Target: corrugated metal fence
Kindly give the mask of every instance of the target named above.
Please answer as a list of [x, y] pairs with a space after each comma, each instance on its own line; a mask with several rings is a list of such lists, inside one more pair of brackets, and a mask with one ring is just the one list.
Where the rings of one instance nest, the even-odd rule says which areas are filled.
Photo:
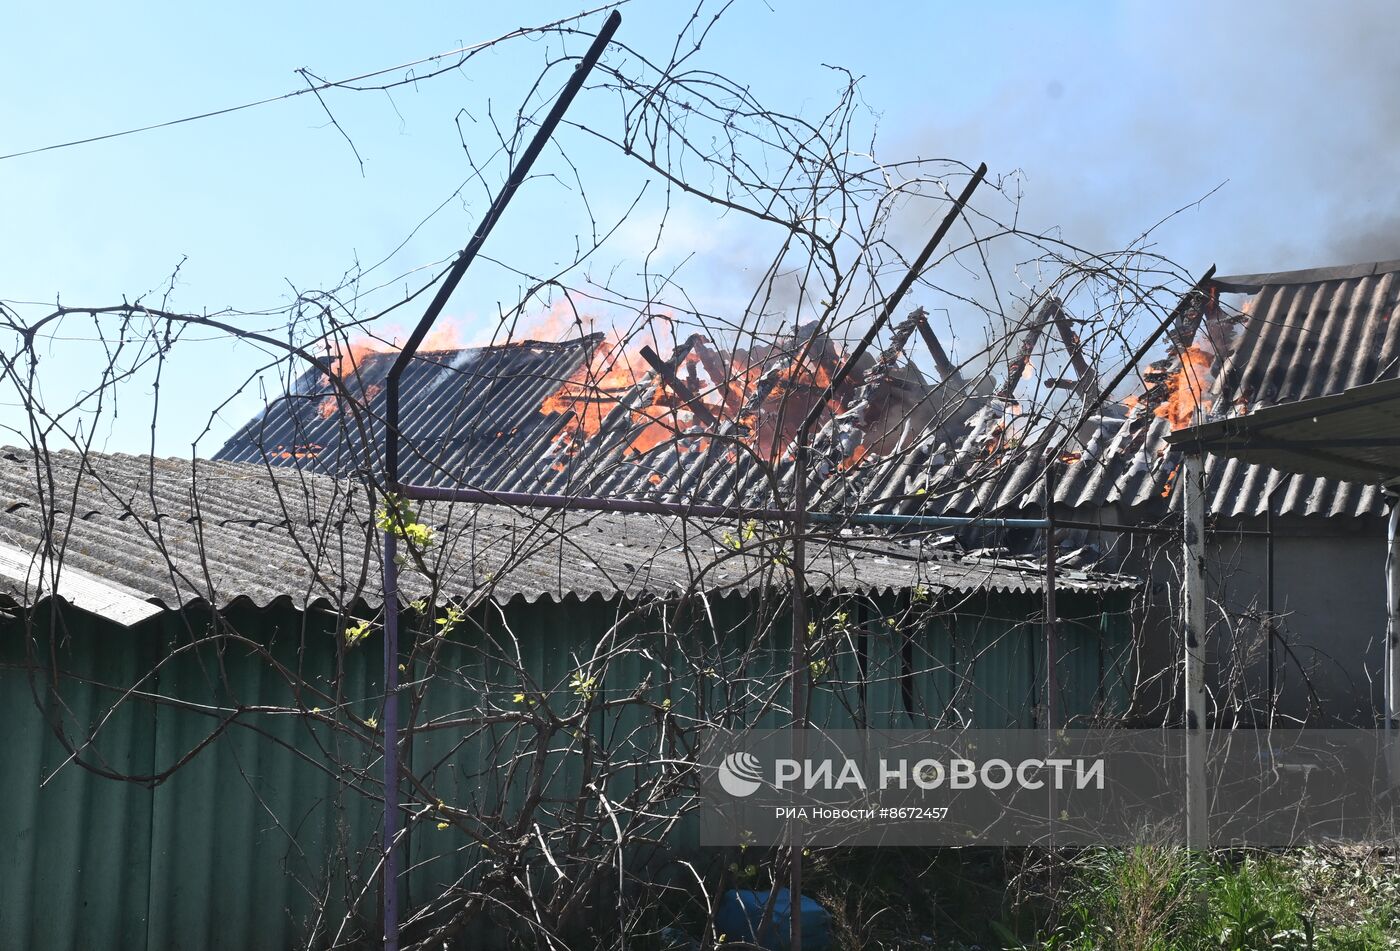
[[[373, 886], [381, 811], [371, 730], [349, 718], [374, 718], [381, 704], [376, 642], [346, 650], [330, 617], [251, 607], [226, 615], [240, 637], [202, 640], [206, 619], [172, 614], [127, 631], [68, 609], [0, 624], [0, 802], [0, 948], [269, 949], [320, 946], [374, 933], [378, 895]], [[919, 593], [868, 598], [829, 615], [818, 637], [812, 715], [816, 725], [1029, 727], [1035, 723], [1045, 669], [1037, 596], [972, 594], [912, 632], [890, 624]], [[750, 686], [767, 683], [772, 701], [784, 708], [787, 621], [777, 611], [768, 637], [755, 630], [760, 595], [713, 600], [702, 673], [679, 685], [672, 665], [663, 650], [619, 652], [609, 660], [597, 688], [601, 699], [632, 697], [643, 683], [675, 695], [675, 716], [702, 715], [699, 705], [722, 700], [734, 726], [785, 722]], [[1062, 594], [1059, 675], [1064, 717], [1124, 711], [1130, 658], [1129, 594]], [[546, 692], [568, 692], [570, 676], [618, 626], [624, 606], [596, 597], [584, 602], [514, 601], [482, 622], [511, 629], [530, 679]], [[507, 730], [471, 736], [450, 728], [416, 733], [409, 755], [441, 800], [484, 811], [518, 806], [523, 782], [503, 775], [521, 737]], [[454, 688], [432, 692], [418, 722], [443, 721], [483, 707], [508, 708], [519, 685], [465, 636], [451, 638], [438, 661], [500, 686], [501, 697], [470, 696]], [[465, 868], [462, 837], [422, 824], [410, 843], [407, 901], [441, 893]], [[646, 718], [625, 706], [622, 713], [593, 720], [603, 745], [649, 742]], [[550, 786], [564, 792], [579, 778], [577, 758], [559, 756]], [[743, 662], [748, 700], [736, 702], [726, 666]], [[674, 848], [692, 847], [694, 829], [682, 823], [669, 838]], [[310, 716], [260, 708], [304, 708]], [[342, 927], [346, 907], [359, 912]]]

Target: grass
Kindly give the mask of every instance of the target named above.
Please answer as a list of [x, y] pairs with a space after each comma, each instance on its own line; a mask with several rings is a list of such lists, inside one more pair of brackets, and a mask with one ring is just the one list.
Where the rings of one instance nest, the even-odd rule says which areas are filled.
[[1202, 855], [1167, 846], [1143, 846], [1127, 850], [1097, 849], [1051, 855], [1023, 850], [969, 849], [927, 850], [821, 850], [810, 859], [807, 893], [816, 896], [832, 913], [834, 945], [847, 950], [925, 948], [935, 951], [1400, 951], [1400, 866], [1387, 850], [1358, 847]]
[[1007, 946], [1058, 951], [1384, 951], [1400, 948], [1400, 879], [1394, 866], [1368, 851], [1339, 852], [1297, 851], [1288, 853], [1202, 856], [1167, 847], [1144, 846], [1125, 851], [1095, 850], [1080, 855], [1054, 909], [1055, 922], [1032, 941]]

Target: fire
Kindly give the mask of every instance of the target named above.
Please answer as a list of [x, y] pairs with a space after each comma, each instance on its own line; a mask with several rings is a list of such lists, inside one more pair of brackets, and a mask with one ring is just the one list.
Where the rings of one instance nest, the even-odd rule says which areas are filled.
[[288, 459], [314, 459], [323, 447], [315, 443], [296, 444], [288, 448], [280, 444], [272, 454], [275, 458]]
[[[578, 451], [587, 439], [597, 434], [605, 422], [647, 377], [650, 369], [640, 355], [625, 347], [605, 342], [595, 349], [592, 356], [575, 374], [541, 403], [540, 412], [546, 414], [570, 414], [571, 418], [556, 440], [566, 452]], [[628, 448], [634, 452], [641, 453], [660, 444], [679, 431], [676, 408], [665, 401], [662, 387], [658, 386], [650, 405], [631, 407], [632, 420], [643, 427]]]
[[[355, 381], [362, 366], [371, 355], [398, 352], [401, 348], [392, 341], [407, 336], [400, 328], [390, 327], [385, 329], [388, 340], [377, 336], [361, 336], [345, 341], [335, 340], [329, 362], [333, 372], [340, 380], [345, 380]], [[455, 319], [445, 317], [426, 334], [417, 352], [454, 350], [463, 347], [463, 330]], [[329, 419], [339, 412], [341, 395], [332, 392], [318, 403], [317, 412], [321, 419]], [[383, 385], [376, 383], [365, 386], [356, 402], [367, 405], [381, 392]], [[330, 387], [330, 378], [322, 378], [323, 386]]]
[[1003, 448], [1006, 444], [1006, 424], [1003, 422], [998, 422], [993, 426], [985, 444], [986, 452], [987, 457], [993, 456]]
[[529, 319], [515, 335], [517, 339], [526, 339], [546, 341], [559, 341], [577, 333], [582, 317], [568, 299], [558, 300], [545, 312]]
[[[710, 443], [701, 433], [691, 399], [698, 400], [715, 419], [737, 423], [733, 433], [773, 461], [788, 453], [798, 426], [832, 381], [833, 366], [829, 356], [798, 361], [790, 349], [766, 348], [751, 361], [748, 354], [725, 353], [711, 347], [703, 338], [690, 338], [688, 351], [675, 370], [687, 395], [675, 391], [636, 350], [615, 341], [599, 345], [589, 362], [541, 403], [540, 413], [572, 416], [555, 440], [561, 454], [577, 453], [628, 400], [626, 409], [636, 430], [624, 453], [640, 455], [665, 444], [672, 444], [678, 453], [702, 452]], [[840, 413], [853, 386], [845, 385], [827, 405], [830, 413]], [[856, 464], [865, 451], [859, 446], [847, 466]], [[566, 468], [562, 458], [555, 461], [556, 469]], [[755, 399], [761, 387], [766, 389], [762, 400]]]
[[1199, 346], [1194, 344], [1181, 354], [1180, 368], [1166, 378], [1165, 384], [1167, 395], [1165, 400], [1154, 408], [1155, 415], [1169, 421], [1173, 431], [1192, 425], [1196, 422], [1197, 413], [1205, 414], [1211, 410], [1211, 401], [1206, 395], [1212, 380], [1212, 355]]
[[1159, 497], [1165, 498], [1169, 497], [1173, 489], [1174, 483], [1179, 471], [1179, 466], [1173, 468], [1168, 474]]
[[[334, 393], [322, 399], [318, 406], [317, 412], [321, 419], [329, 419], [339, 411], [339, 394]], [[360, 402], [367, 405], [381, 392], [383, 386], [379, 384], [371, 384], [364, 389]]]
[[850, 454], [838, 467], [843, 470], [848, 470], [856, 468], [868, 452], [868, 448], [863, 444], [858, 444], [853, 449]]

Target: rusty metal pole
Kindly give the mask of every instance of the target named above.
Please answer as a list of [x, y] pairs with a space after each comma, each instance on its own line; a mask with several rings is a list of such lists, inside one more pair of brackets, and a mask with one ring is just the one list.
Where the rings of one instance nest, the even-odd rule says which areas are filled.
[[1046, 662], [1046, 727], [1052, 742], [1058, 723], [1056, 710], [1058, 695], [1056, 664], [1057, 660], [1057, 605], [1056, 601], [1057, 567], [1057, 551], [1055, 537], [1054, 502], [1057, 486], [1056, 460], [1052, 460], [1048, 463], [1045, 475], [1045, 504], [1044, 513], [1047, 523], [1044, 533], [1046, 548], [1044, 603], [1044, 631]]
[[1205, 762], [1207, 747], [1206, 717], [1205, 654], [1206, 621], [1205, 554], [1205, 502], [1203, 457], [1198, 453], [1187, 453], [1182, 460], [1180, 482], [1183, 506], [1183, 574], [1184, 713], [1186, 770], [1186, 836], [1188, 848], [1205, 851], [1209, 846], [1209, 825]]
[[[603, 52], [621, 22], [621, 15], [614, 9], [573, 72], [565, 86], [493, 200], [466, 247], [458, 255], [420, 321], [409, 336], [387, 374], [385, 393], [385, 451], [384, 460], [386, 508], [393, 519], [399, 490], [399, 384], [404, 371], [514, 195]], [[384, 671], [384, 746], [383, 779], [385, 808], [382, 834], [383, 946], [387, 951], [398, 951], [400, 911], [398, 901], [399, 860], [397, 847], [402, 825], [399, 804], [399, 661], [397, 539], [392, 522], [383, 535]]]
[[[806, 700], [808, 669], [806, 642], [808, 619], [805, 582], [805, 536], [807, 516], [807, 482], [811, 434], [831, 398], [887, 323], [905, 295], [919, 277], [936, 249], [957, 219], [986, 174], [987, 166], [981, 163], [911, 267], [882, 308], [862, 339], [832, 376], [827, 386], [797, 430], [794, 454], [794, 536], [792, 567], [792, 585], [791, 691], [793, 702], [794, 758], [800, 762], [805, 756]], [[789, 902], [791, 951], [801, 951], [801, 895], [803, 875], [803, 842], [799, 821], [794, 819], [790, 831], [790, 867]]]
[[[809, 622], [808, 618], [805, 575], [805, 544], [809, 451], [805, 432], [800, 432], [795, 454], [795, 469], [792, 571], [792, 613], [791, 686], [794, 729], [792, 747], [793, 759], [800, 764], [806, 757], [805, 731], [807, 722], [807, 691], [809, 671], [806, 636]], [[790, 948], [794, 951], [802, 951], [801, 897], [802, 893], [804, 836], [801, 821], [794, 818], [790, 828], [790, 867], [789, 898]]]

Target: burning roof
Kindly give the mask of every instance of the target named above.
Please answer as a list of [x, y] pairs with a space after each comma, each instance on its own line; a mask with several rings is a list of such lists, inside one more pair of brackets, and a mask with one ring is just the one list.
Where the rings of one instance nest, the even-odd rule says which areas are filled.
[[[528, 342], [503, 346], [423, 352], [410, 363], [402, 382], [402, 410], [406, 436], [402, 472], [411, 481], [449, 483], [464, 473], [501, 485], [520, 472], [527, 472], [564, 426], [564, 419], [539, 412], [540, 405], [585, 366], [604, 338], [592, 335], [564, 343]], [[389, 352], [357, 352], [339, 360], [349, 400], [321, 374], [311, 370], [231, 438], [214, 457], [220, 460], [290, 465], [340, 475], [381, 469], [383, 383], [396, 354]]]
[[[407, 481], [505, 490], [650, 495], [750, 504], [771, 500], [769, 466], [776, 466], [781, 484], [790, 479], [792, 443], [800, 420], [822, 399], [844, 357], [842, 346], [807, 327], [745, 349], [724, 349], [699, 334], [688, 338], [664, 359], [649, 347], [627, 347], [596, 334], [561, 343], [526, 341], [512, 345], [422, 353], [411, 362], [402, 386], [403, 476]], [[393, 353], [357, 352], [338, 361], [348, 399], [321, 374], [310, 371], [241, 430], [215, 455], [218, 460], [267, 462], [338, 474], [377, 470], [384, 383]], [[933, 385], [900, 356], [922, 313], [898, 327], [894, 342], [878, 359], [867, 356], [829, 397], [822, 419], [827, 436], [815, 481], [862, 466], [864, 460], [904, 452], [935, 423]], [[963, 407], [967, 393], [961, 381], [950, 406]]]
[[[1056, 501], [1070, 508], [1116, 506], [1163, 514], [1171, 503], [1180, 456], [1165, 443], [1167, 433], [1196, 422], [1400, 375], [1400, 333], [1393, 318], [1400, 300], [1400, 264], [1217, 279], [1208, 298], [1168, 332], [1173, 355], [1144, 369], [1142, 389], [1122, 404], [1109, 403], [1067, 440], [1063, 420], [1018, 403], [1015, 384], [1034, 369], [1037, 342], [1058, 335], [1075, 376], [1041, 382], [1093, 402], [1099, 385], [1059, 300], [1036, 301], [1011, 341], [1000, 387], [989, 372], [966, 378], [947, 356], [919, 310], [895, 328], [883, 354], [864, 360], [829, 401], [815, 447], [810, 488], [812, 504], [890, 512], [988, 513], [1040, 507], [1045, 452], [1064, 443]], [[792, 442], [798, 422], [819, 400], [844, 356], [841, 345], [806, 329], [754, 347], [727, 349], [697, 334], [664, 355], [620, 345], [596, 334], [557, 344], [529, 341], [506, 346], [424, 353], [411, 362], [402, 390], [406, 481], [517, 491], [560, 492], [746, 505], [784, 504], [793, 486]], [[308, 468], [340, 474], [378, 469], [380, 389], [392, 355], [368, 353], [352, 363], [345, 382], [356, 396], [348, 408], [319, 374], [308, 374], [229, 441], [215, 458]], [[1214, 513], [1235, 516], [1259, 515], [1269, 503], [1276, 514], [1373, 514], [1384, 510], [1377, 490], [1212, 461], [1206, 468]], [[929, 382], [904, 354], [916, 333], [932, 356], [939, 378]], [[1255, 295], [1237, 310], [1221, 299], [1231, 294]]]
[[[1362, 383], [1400, 377], [1400, 266], [1400, 262], [1216, 279], [1206, 304], [1169, 332], [1174, 354], [1145, 368], [1142, 389], [1120, 406], [1110, 404], [1073, 437], [1057, 487], [1056, 502], [1070, 508], [1097, 508], [1113, 505], [1143, 513], [1163, 513], [1173, 504], [1180, 453], [1165, 442], [1172, 430], [1266, 406], [1337, 392]], [[1007, 511], [1039, 506], [1042, 491], [1040, 454], [1026, 451], [1015, 463], [988, 466], [985, 447], [1005, 442], [1005, 419], [986, 414], [975, 420], [963, 442], [920, 459], [907, 488], [934, 497], [940, 510], [962, 512]], [[1271, 510], [1278, 515], [1352, 516], [1384, 514], [1384, 504], [1378, 489], [1325, 479], [1287, 475], [1233, 461], [1207, 459], [1207, 494], [1212, 514], [1245, 518]], [[1246, 295], [1238, 309], [1223, 301], [1230, 295]], [[1041, 443], [1052, 444], [1063, 432], [1046, 431]]]

